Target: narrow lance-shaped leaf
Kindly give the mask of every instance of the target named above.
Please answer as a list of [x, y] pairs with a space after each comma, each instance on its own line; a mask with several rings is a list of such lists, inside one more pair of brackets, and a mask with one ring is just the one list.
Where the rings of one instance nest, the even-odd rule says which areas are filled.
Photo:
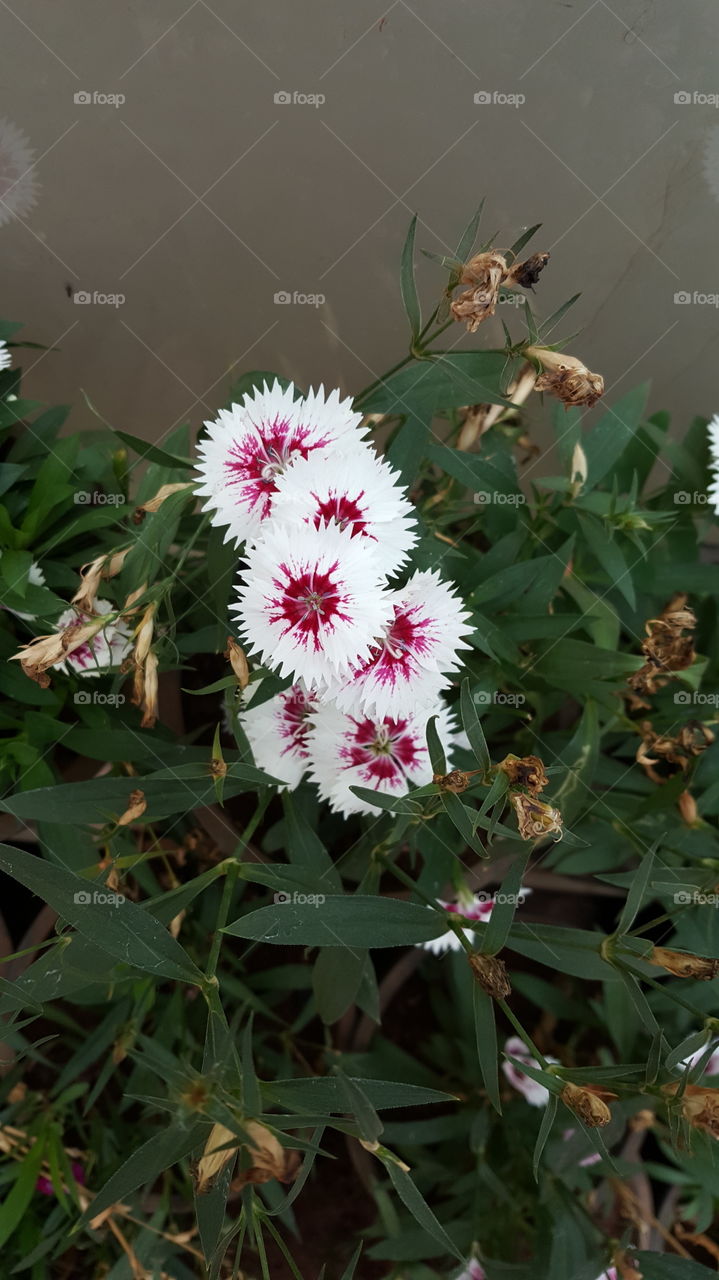
[[418, 338], [422, 324], [420, 307], [415, 278], [415, 265], [414, 261], [417, 215], [415, 214], [411, 221], [402, 251], [400, 271], [400, 285], [402, 298], [405, 310], [410, 326], [413, 342]]
[[499, 1090], [498, 1051], [494, 1004], [491, 998], [478, 983], [473, 983], [473, 1000], [476, 1038], [479, 1065], [485, 1088], [493, 1107], [501, 1116], [502, 1110]]

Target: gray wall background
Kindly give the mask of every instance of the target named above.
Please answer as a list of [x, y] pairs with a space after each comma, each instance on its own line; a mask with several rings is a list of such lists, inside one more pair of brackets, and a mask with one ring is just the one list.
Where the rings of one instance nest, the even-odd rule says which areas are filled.
[[[700, 95], [719, 94], [719, 9], [714, 0], [410, 0], [353, 4], [328, 0], [155, 0], [147, 2], [0, 0], [4, 85], [0, 114], [26, 135], [36, 161], [30, 173], [11, 131], [0, 126], [0, 235], [3, 318], [27, 321], [26, 336], [60, 350], [24, 353], [28, 394], [51, 402], [72, 401], [75, 427], [93, 424], [81, 388], [111, 425], [157, 440], [186, 417], [196, 426], [222, 403], [229, 380], [248, 368], [273, 368], [303, 384], [321, 380], [355, 392], [402, 356], [406, 340], [398, 287], [398, 256], [411, 213], [419, 212], [418, 245], [449, 252], [481, 195], [488, 196], [484, 229], [506, 245], [530, 222], [545, 223], [533, 247], [552, 250], [535, 304], [544, 316], [580, 288], [583, 294], [563, 329], [582, 332], [570, 348], [606, 378], [610, 402], [638, 380], [653, 379], [652, 408], [667, 407], [682, 419], [719, 410], [716, 370], [719, 310], [701, 297], [718, 292], [719, 109]], [[67, 289], [125, 296], [124, 305], [77, 304]], [[323, 305], [275, 303], [281, 291], [325, 295]], [[443, 277], [425, 261], [418, 275], [427, 301]], [[474, 103], [475, 93], [524, 94], [524, 104]], [[326, 96], [323, 105], [275, 102], [277, 93]], [[124, 104], [76, 101], [76, 94], [123, 94]], [[500, 333], [486, 325], [471, 343], [495, 346]], [[467, 344], [457, 326], [449, 342]]]

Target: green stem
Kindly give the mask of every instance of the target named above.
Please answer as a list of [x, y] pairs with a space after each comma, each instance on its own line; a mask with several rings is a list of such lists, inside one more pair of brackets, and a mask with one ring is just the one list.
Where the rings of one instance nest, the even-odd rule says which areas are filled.
[[505, 1000], [500, 999], [496, 1002], [502, 1010], [506, 1017], [529, 1050], [531, 1055], [536, 1058], [542, 1068], [546, 1069], [548, 1065], [544, 1057], [534, 1044], [530, 1036], [525, 1030], [508, 1005]]

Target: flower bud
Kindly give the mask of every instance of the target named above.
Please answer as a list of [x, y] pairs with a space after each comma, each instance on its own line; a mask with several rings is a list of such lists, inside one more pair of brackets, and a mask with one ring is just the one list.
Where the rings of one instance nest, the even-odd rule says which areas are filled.
[[128, 807], [118, 820], [117, 825], [121, 827], [129, 825], [140, 817], [145, 812], [147, 805], [143, 791], [138, 789], [130, 792]]
[[572, 1111], [589, 1127], [604, 1127], [611, 1121], [611, 1111], [605, 1099], [615, 1099], [617, 1095], [594, 1085], [580, 1086], [567, 1082], [564, 1087], [560, 1096], [565, 1105]]
[[234, 673], [242, 690], [246, 688], [249, 682], [249, 669], [245, 653], [242, 648], [233, 637], [228, 636], [227, 641], [227, 648], [224, 654], [225, 658], [230, 662]]
[[162, 485], [153, 498], [138, 506], [133, 513], [133, 520], [134, 524], [140, 524], [147, 513], [153, 513], [157, 511], [168, 497], [175, 493], [192, 487], [193, 482], [170, 483]]
[[133, 658], [138, 665], [143, 665], [149, 652], [152, 641], [154, 629], [154, 617], [157, 607], [156, 603], [152, 603], [146, 609], [135, 633], [136, 640]]
[[674, 976], [705, 981], [713, 980], [719, 970], [719, 960], [676, 951], [660, 947], [653, 947], [650, 953], [643, 958], [649, 963], [661, 967]]
[[142, 700], [143, 714], [141, 722], [141, 728], [153, 728], [158, 714], [158, 677], [157, 673], [158, 661], [156, 654], [151, 650], [148, 654], [144, 666], [144, 683]]
[[472, 953], [469, 957], [469, 962], [475, 977], [485, 991], [494, 999], [501, 1000], [511, 995], [511, 987], [504, 962], [500, 958], [479, 953]]

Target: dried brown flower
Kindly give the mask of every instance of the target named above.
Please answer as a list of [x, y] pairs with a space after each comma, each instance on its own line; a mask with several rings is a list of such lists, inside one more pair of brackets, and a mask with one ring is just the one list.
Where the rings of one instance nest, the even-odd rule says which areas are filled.
[[[719, 1090], [707, 1088], [701, 1085], [695, 1085], [687, 1084], [680, 1098], [682, 1114], [689, 1124], [708, 1133], [713, 1137], [719, 1139]], [[680, 1084], [664, 1085], [664, 1092], [672, 1096], [677, 1094]]]
[[94, 616], [96, 597], [102, 581], [111, 579], [120, 573], [131, 547], [127, 547], [122, 550], [103, 555], [82, 566], [80, 571], [81, 579], [81, 585], [73, 597], [71, 603], [82, 613]]
[[577, 1115], [589, 1127], [604, 1127], [611, 1121], [611, 1112], [606, 1100], [615, 1099], [618, 1095], [595, 1085], [578, 1086], [568, 1081], [564, 1087], [560, 1096], [565, 1105]]
[[141, 722], [141, 728], [152, 728], [156, 722], [158, 711], [158, 660], [154, 651], [149, 651], [144, 666], [144, 674], [142, 700], [143, 715]]
[[507, 264], [505, 258], [493, 250], [475, 255], [463, 268], [459, 283], [471, 285], [451, 302], [451, 312], [456, 320], [465, 322], [468, 332], [474, 333], [482, 322], [494, 314], [499, 295], [499, 288], [507, 272]]
[[138, 525], [143, 521], [146, 514], [156, 512], [168, 497], [175, 493], [192, 487], [193, 481], [185, 482], [164, 484], [151, 499], [137, 507], [133, 514], [133, 522]]
[[145, 812], [147, 805], [143, 791], [138, 789], [131, 792], [129, 798], [128, 807], [118, 820], [118, 827], [126, 826], [137, 820]]
[[468, 958], [475, 977], [485, 991], [493, 998], [499, 1000], [507, 998], [511, 993], [511, 986], [504, 963], [498, 956], [491, 956], [474, 952]]
[[677, 767], [670, 772], [687, 771], [692, 759], [701, 754], [714, 740], [715, 735], [707, 726], [695, 720], [687, 722], [676, 735], [662, 735], [654, 731], [650, 721], [646, 720], [640, 723], [639, 728], [642, 735], [642, 740], [637, 750], [636, 758], [651, 780], [661, 784], [667, 778], [657, 773], [655, 767], [661, 761]]
[[676, 951], [660, 947], [653, 947], [648, 955], [644, 957], [647, 962], [662, 968], [676, 977], [707, 981], [712, 980], [719, 970], [719, 960]]
[[18, 653], [11, 656], [11, 660], [20, 661], [24, 673], [43, 688], [47, 688], [51, 682], [46, 670], [64, 660], [73, 651], [93, 638], [106, 624], [107, 620], [106, 616], [92, 617], [84, 624], [73, 623], [62, 632], [36, 638], [27, 644], [23, 645]]
[[546, 774], [543, 763], [539, 757], [532, 755], [521, 758], [511, 753], [496, 766], [505, 773], [511, 786], [524, 788], [536, 795], [548, 785], [549, 780]]
[[695, 655], [692, 633], [696, 625], [696, 617], [692, 610], [686, 607], [687, 595], [682, 593], [673, 596], [658, 619], [649, 619], [644, 626], [648, 636], [641, 646], [647, 661], [643, 667], [628, 678], [628, 685], [638, 694], [653, 694], [669, 682], [675, 672], [683, 670], [692, 665]]
[[540, 274], [546, 267], [551, 256], [549, 252], [545, 251], [533, 254], [523, 262], [515, 262], [508, 272], [505, 280], [506, 284], [516, 284], [523, 288], [531, 288], [538, 282]]
[[602, 376], [591, 372], [578, 358], [539, 346], [529, 346], [523, 351], [527, 358], [538, 361], [543, 368], [535, 383], [535, 391], [547, 391], [559, 398], [567, 407], [585, 405], [590, 408], [604, 393], [604, 382]]
[[519, 792], [510, 792], [510, 801], [517, 817], [520, 835], [525, 840], [541, 838], [550, 834], [559, 840], [563, 833], [562, 815], [559, 810], [536, 798]]
[[444, 775], [440, 774], [433, 774], [433, 783], [439, 786], [440, 790], [460, 794], [466, 790], [470, 783], [470, 774], [460, 770], [454, 770], [449, 773]]
[[197, 1171], [197, 1190], [199, 1194], [205, 1192], [228, 1162], [242, 1149], [247, 1151], [250, 1162], [249, 1166], [241, 1171], [232, 1183], [233, 1190], [239, 1190], [249, 1184], [262, 1184], [274, 1179], [284, 1183], [291, 1182], [296, 1175], [299, 1159], [296, 1151], [285, 1149], [276, 1137], [267, 1127], [256, 1121], [242, 1121], [241, 1126], [244, 1137], [239, 1136], [222, 1124], [215, 1122], [207, 1140]]
[[680, 795], [677, 802], [677, 806], [682, 820], [688, 825], [694, 827], [700, 826], [701, 822], [698, 811], [696, 801], [689, 791], [685, 790]]

